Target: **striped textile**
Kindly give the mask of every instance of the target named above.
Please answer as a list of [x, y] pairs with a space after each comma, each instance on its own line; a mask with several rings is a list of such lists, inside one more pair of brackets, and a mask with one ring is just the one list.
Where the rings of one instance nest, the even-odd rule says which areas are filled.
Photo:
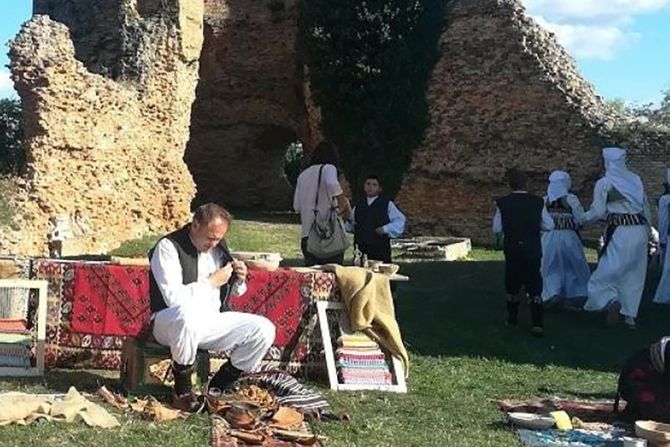
[[554, 230], [573, 230], [577, 229], [577, 226], [572, 215], [573, 214], [567, 214], [549, 213], [554, 222]]
[[359, 356], [363, 355], [368, 356], [380, 355], [382, 353], [381, 349], [377, 348], [350, 347], [349, 347], [341, 347], [336, 349], [336, 353], [339, 355], [352, 355]]
[[279, 404], [295, 408], [304, 414], [319, 417], [332, 414], [329, 404], [322, 395], [304, 386], [288, 373], [278, 370], [267, 370], [247, 375], [240, 378], [238, 382], [241, 386], [248, 385], [254, 385], [265, 389], [273, 394], [277, 400]]
[[336, 352], [337, 357], [343, 360], [356, 360], [360, 359], [367, 360], [385, 360], [386, 356], [379, 350], [374, 351], [355, 351], [338, 348]]
[[32, 355], [28, 345], [24, 343], [0, 343], [0, 366], [19, 367], [23, 367], [27, 368], [31, 366], [31, 361]]
[[0, 289], [0, 319], [8, 319], [13, 320], [22, 319], [26, 319], [28, 315], [28, 310], [30, 294], [30, 290], [24, 288], [4, 287]]
[[388, 371], [389, 367], [385, 361], [365, 362], [355, 362], [337, 361], [336, 365], [340, 368], [358, 369], [373, 370], [379, 370]]
[[646, 218], [640, 214], [616, 214], [612, 213], [607, 215], [607, 226], [628, 226], [643, 225], [647, 224]]
[[379, 385], [392, 385], [392, 374], [388, 371], [353, 371], [349, 369], [342, 369], [340, 372], [340, 376], [345, 384], [356, 384]]
[[28, 334], [30, 332], [27, 327], [27, 319], [0, 319], [0, 333]]
[[0, 333], [0, 343], [21, 344], [25, 346], [32, 346], [32, 336], [29, 334], [5, 333]]
[[16, 367], [31, 368], [31, 357], [10, 355], [0, 353], [0, 367]]
[[366, 348], [372, 350], [379, 350], [379, 345], [372, 341], [346, 341], [341, 343], [340, 342], [340, 346], [344, 348]]

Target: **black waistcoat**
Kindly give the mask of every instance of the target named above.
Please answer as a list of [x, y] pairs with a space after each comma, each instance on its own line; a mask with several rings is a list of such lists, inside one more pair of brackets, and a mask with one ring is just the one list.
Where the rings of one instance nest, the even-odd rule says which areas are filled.
[[355, 221], [354, 235], [356, 244], [360, 245], [377, 246], [390, 244], [389, 236], [377, 234], [375, 230], [389, 223], [388, 210], [390, 199], [383, 196], [378, 196], [369, 206], [366, 198], [356, 204], [354, 217]]
[[532, 194], [526, 193], [514, 193], [500, 199], [496, 202], [502, 218], [504, 241], [504, 250], [506, 255], [516, 255], [537, 258], [541, 257], [541, 225], [544, 203], [542, 199]]
[[[185, 285], [198, 281], [198, 250], [193, 244], [190, 237], [190, 224], [176, 231], [165, 236], [161, 239], [169, 239], [175, 246], [177, 250], [182, 271], [182, 281]], [[152, 313], [154, 313], [167, 308], [164, 298], [156, 281], [153, 272], [150, 270], [150, 308]], [[221, 266], [225, 265], [233, 259], [227, 246], [223, 239], [219, 245], [222, 259]], [[221, 287], [221, 292], [222, 310], [225, 306], [225, 302], [229, 293], [230, 285], [235, 281], [234, 277], [232, 277], [228, 284]], [[156, 246], [149, 251], [149, 260], [153, 256]]]

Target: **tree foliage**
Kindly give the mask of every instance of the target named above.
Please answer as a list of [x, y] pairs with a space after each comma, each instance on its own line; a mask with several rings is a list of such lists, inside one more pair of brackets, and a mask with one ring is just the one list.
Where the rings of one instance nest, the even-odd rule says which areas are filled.
[[657, 127], [657, 126], [670, 128], [670, 89], [667, 89], [662, 92], [663, 96], [659, 104], [649, 103], [640, 105], [638, 104], [629, 104], [624, 100], [619, 98], [609, 101], [609, 105], [619, 112], [629, 116], [636, 120], [648, 125]]
[[23, 138], [23, 129], [21, 109], [21, 105], [19, 101], [14, 99], [0, 99], [0, 175], [14, 175], [19, 174], [25, 163], [25, 155], [22, 144]]
[[395, 196], [411, 160], [411, 152], [420, 143], [429, 119], [426, 93], [429, 74], [437, 56], [438, 45], [444, 22], [444, 0], [367, 0], [356, 2], [345, 0], [311, 0], [302, 2], [301, 19], [301, 48], [309, 70], [315, 101], [321, 107], [323, 131], [326, 137], [339, 146], [345, 175], [356, 191], [366, 175], [373, 172], [384, 180], [386, 192]]

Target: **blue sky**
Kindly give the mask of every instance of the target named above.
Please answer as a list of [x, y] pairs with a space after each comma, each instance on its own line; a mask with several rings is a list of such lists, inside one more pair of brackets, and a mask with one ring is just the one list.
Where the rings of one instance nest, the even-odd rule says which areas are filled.
[[[522, 0], [531, 15], [543, 26], [556, 34], [559, 40], [576, 60], [584, 76], [595, 85], [599, 93], [607, 98], [623, 98], [630, 102], [644, 103], [660, 100], [662, 90], [670, 88], [670, 0]], [[15, 96], [6, 66], [8, 61], [4, 44], [17, 33], [21, 24], [31, 16], [32, 0], [0, 0], [0, 41], [3, 45], [0, 55], [0, 97]]]

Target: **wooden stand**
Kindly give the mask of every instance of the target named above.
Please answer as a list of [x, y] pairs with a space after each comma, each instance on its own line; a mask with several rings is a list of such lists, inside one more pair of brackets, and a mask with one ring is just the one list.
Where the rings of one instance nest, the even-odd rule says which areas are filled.
[[[170, 348], [154, 342], [130, 338], [125, 340], [122, 347], [120, 379], [123, 391], [127, 393], [137, 393], [152, 387], [162, 387], [163, 383], [158, 379], [152, 376], [149, 370], [150, 366], [171, 358]], [[209, 352], [198, 350], [196, 358], [196, 375], [201, 384], [206, 384], [209, 377]]]
[[9, 377], [7, 376], [19, 377], [42, 376], [44, 373], [44, 363], [46, 331], [47, 295], [48, 282], [44, 280], [6, 279], [0, 279], [0, 288], [4, 288], [37, 290], [38, 294], [38, 304], [36, 313], [36, 317], [35, 360], [36, 366], [31, 368], [17, 367], [0, 367], [0, 376]]
[[343, 303], [324, 301], [320, 301], [316, 303], [325, 354], [330, 386], [331, 390], [342, 391], [373, 390], [401, 393], [407, 393], [404, 368], [401, 361], [395, 357], [392, 357], [392, 365], [393, 385], [369, 385], [347, 384], [340, 383], [338, 379], [333, 346], [327, 314], [327, 310], [335, 310], [342, 316], [347, 317]]

